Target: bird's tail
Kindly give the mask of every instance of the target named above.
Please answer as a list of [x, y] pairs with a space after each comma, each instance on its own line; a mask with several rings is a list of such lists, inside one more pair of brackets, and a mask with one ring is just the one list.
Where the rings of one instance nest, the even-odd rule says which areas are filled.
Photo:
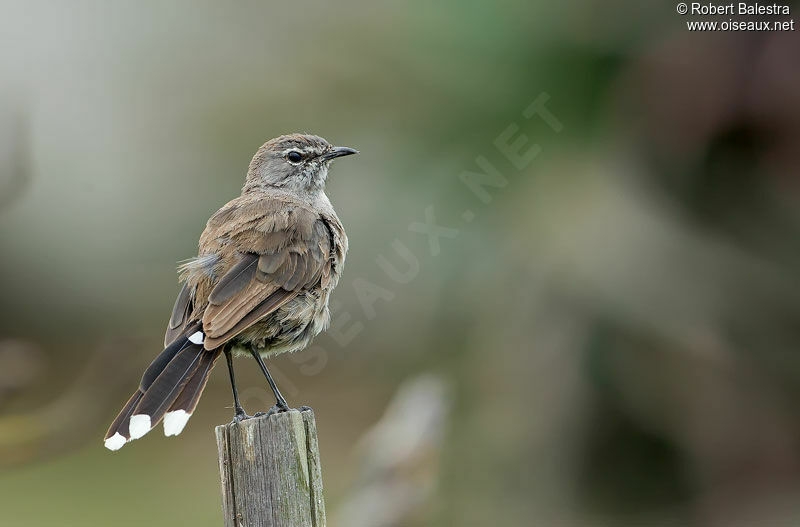
[[164, 418], [164, 431], [167, 436], [180, 434], [195, 408], [209, 377], [210, 372], [220, 353], [218, 350], [204, 350], [203, 343], [205, 336], [199, 323], [191, 326], [157, 356], [145, 372], [138, 389], [131, 397], [110, 427], [105, 437], [105, 447], [116, 451], [129, 441], [143, 436]]

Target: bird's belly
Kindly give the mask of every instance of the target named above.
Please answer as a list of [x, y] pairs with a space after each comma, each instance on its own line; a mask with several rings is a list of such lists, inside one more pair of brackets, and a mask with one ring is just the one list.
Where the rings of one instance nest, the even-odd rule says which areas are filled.
[[254, 348], [259, 350], [262, 356], [267, 357], [286, 352], [298, 351], [306, 347], [313, 338], [327, 327], [330, 317], [328, 306], [328, 292], [316, 290], [302, 293], [274, 312], [268, 315], [251, 326], [234, 339], [233, 353], [237, 355], [242, 354], [250, 355], [250, 350]]

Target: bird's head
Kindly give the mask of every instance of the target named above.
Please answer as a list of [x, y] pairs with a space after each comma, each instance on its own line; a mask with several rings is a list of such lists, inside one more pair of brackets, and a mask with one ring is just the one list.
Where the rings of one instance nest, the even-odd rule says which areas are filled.
[[258, 149], [250, 164], [244, 190], [271, 188], [277, 188], [300, 193], [313, 193], [323, 190], [331, 161], [336, 158], [358, 153], [353, 148], [333, 146], [320, 136], [301, 134], [288, 134], [269, 140]]

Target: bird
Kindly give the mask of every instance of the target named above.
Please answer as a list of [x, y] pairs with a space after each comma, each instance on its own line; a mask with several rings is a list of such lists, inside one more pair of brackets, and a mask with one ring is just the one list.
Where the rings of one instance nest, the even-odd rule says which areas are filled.
[[329, 298], [341, 275], [348, 247], [347, 234], [324, 189], [332, 160], [358, 153], [354, 148], [335, 146], [317, 135], [293, 133], [269, 140], [259, 148], [250, 162], [240, 196], [230, 201], [211, 216], [199, 240], [197, 256], [182, 262], [178, 267], [182, 285], [167, 324], [163, 350], [145, 370], [138, 387], [108, 429], [103, 443], [112, 452], [151, 431], [162, 419], [165, 436], [176, 436], [183, 430], [196, 407], [217, 359], [225, 354], [234, 400], [234, 421], [249, 419], [239, 400], [232, 358], [244, 356], [255, 358], [277, 401], [268, 414], [290, 409], [263, 361], [282, 353], [303, 350], [330, 322]]

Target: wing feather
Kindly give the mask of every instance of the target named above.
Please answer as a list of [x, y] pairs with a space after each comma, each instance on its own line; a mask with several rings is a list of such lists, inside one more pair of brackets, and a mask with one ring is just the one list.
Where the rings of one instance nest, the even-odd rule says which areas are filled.
[[[317, 286], [322, 278], [330, 275], [332, 262], [331, 247], [331, 233], [323, 220], [310, 210], [298, 208], [283, 212], [275, 205], [255, 208], [261, 216], [246, 221], [240, 218], [236, 223], [236, 236], [226, 235], [230, 242], [241, 250], [241, 260], [225, 273], [209, 295], [209, 303], [203, 314], [203, 328], [206, 335], [205, 348], [212, 349], [218, 347], [292, 299], [302, 291]], [[277, 229], [271, 232], [264, 232], [271, 228]]]
[[227, 272], [217, 284], [211, 292], [209, 296], [209, 301], [213, 304], [223, 304], [246, 287], [251, 281], [257, 270], [259, 258], [256, 254], [247, 253], [242, 255], [242, 259]]

